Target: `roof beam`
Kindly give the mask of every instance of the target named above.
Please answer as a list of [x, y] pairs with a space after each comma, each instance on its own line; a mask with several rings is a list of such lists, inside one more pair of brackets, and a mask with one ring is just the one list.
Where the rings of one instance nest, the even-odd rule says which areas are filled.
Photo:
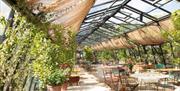
[[120, 11], [119, 12], [119, 13], [131, 18], [138, 21], [144, 23], [142, 24], [147, 24], [143, 21], [141, 21], [136, 18], [133, 17], [124, 13]]
[[108, 21], [114, 24], [119, 25], [122, 27], [127, 28], [125, 29], [131, 30], [129, 27], [123, 26], [122, 25], [109, 20]]

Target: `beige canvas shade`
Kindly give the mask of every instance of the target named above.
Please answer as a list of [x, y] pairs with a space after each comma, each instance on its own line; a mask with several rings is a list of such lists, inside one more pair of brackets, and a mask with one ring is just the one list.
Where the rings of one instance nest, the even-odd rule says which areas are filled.
[[166, 20], [159, 22], [160, 26], [163, 30], [167, 31], [171, 32], [170, 31], [174, 30], [174, 27], [172, 21], [170, 19], [166, 19]]
[[114, 49], [123, 48], [129, 48], [133, 47], [133, 46], [129, 44], [126, 38], [122, 37], [119, 38], [111, 39], [111, 41], [114, 46], [113, 50]]
[[[135, 44], [148, 45], [154, 45], [161, 44], [165, 42], [165, 40], [162, 35], [162, 31], [166, 31], [171, 32], [174, 28], [172, 23], [170, 19], [165, 19], [167, 20], [162, 20], [164, 21], [159, 22], [159, 26], [156, 25], [158, 24], [154, 24], [141, 28], [129, 33], [127, 33], [128, 37], [129, 40], [133, 41]], [[136, 46], [134, 45], [129, 43], [127, 39], [127, 38], [123, 37], [119, 37], [121, 38], [113, 38], [105, 42], [102, 42], [103, 47], [98, 47], [98, 50], [106, 49], [110, 49], [127, 48], [131, 48]], [[97, 48], [93, 49], [96, 50], [96, 49]]]
[[149, 26], [144, 28], [143, 28], [130, 33], [128, 35], [129, 38], [137, 43], [137, 44], [146, 45], [160, 44], [164, 42], [163, 39], [163, 37], [162, 37], [160, 29], [156, 26]]
[[172, 23], [170, 19], [169, 19], [159, 22], [160, 26], [155, 25], [151, 25], [137, 30], [132, 32], [128, 33], [128, 37], [132, 40], [136, 42], [137, 44], [146, 45], [152, 45], [161, 44], [165, 42], [163, 37], [162, 35], [162, 31], [166, 31], [171, 32], [169, 31], [173, 29], [173, 27]]
[[48, 13], [55, 14], [49, 21], [55, 24], [61, 24], [65, 26], [65, 27], [69, 27], [73, 29], [71, 30], [78, 31], [79, 31], [80, 27], [80, 26], [82, 23], [84, 19], [93, 5], [95, 1], [96, 0], [28, 0], [28, 3], [30, 7], [37, 5], [37, 4], [42, 3], [43, 7], [41, 8], [40, 9], [40, 10], [46, 12], [44, 13]]
[[109, 49], [107, 50], [112, 49], [125, 48], [131, 48], [135, 46], [130, 44], [129, 44], [126, 38], [120, 37], [122, 38], [115, 38], [108, 41], [99, 43], [94, 46], [90, 47], [94, 50], [100, 50]]
[[101, 49], [106, 48], [100, 43], [98, 43], [97, 46], [97, 50], [103, 50]]

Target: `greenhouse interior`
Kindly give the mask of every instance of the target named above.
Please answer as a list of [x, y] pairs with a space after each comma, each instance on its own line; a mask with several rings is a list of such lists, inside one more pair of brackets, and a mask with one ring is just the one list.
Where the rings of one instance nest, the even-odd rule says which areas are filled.
[[0, 0], [0, 91], [180, 91], [180, 0]]

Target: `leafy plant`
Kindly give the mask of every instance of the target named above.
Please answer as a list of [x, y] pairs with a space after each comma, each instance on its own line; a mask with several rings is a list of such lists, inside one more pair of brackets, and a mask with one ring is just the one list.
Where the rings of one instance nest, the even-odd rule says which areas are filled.
[[122, 61], [126, 61], [126, 60], [128, 57], [126, 53], [126, 49], [122, 49], [118, 51], [117, 55], [118, 59], [120, 59]]
[[178, 11], [173, 12], [171, 18], [172, 21], [176, 30], [180, 30], [180, 10], [176, 10]]
[[93, 50], [91, 48], [87, 47], [84, 48], [85, 57], [86, 61], [93, 61]]
[[108, 60], [112, 59], [112, 51], [110, 50], [106, 50], [98, 52], [98, 57], [97, 55], [98, 59], [100, 59], [102, 61], [110, 61]]
[[[47, 84], [53, 84], [52, 81], [48, 81], [49, 75], [51, 78], [55, 77], [50, 75], [52, 74], [53, 76], [56, 72], [55, 71], [60, 69], [59, 65], [66, 63], [71, 65], [71, 67], [63, 71], [65, 72], [61, 73], [58, 74], [63, 74], [65, 73], [68, 74], [72, 71], [68, 70], [74, 65], [75, 60], [76, 44], [75, 37], [75, 33], [71, 32], [70, 29], [65, 29], [64, 27], [57, 25], [51, 25], [47, 24], [46, 26], [40, 26], [38, 27], [32, 23], [28, 22], [26, 18], [18, 14], [16, 14], [12, 27], [9, 26], [8, 22], [3, 21], [3, 19], [1, 19], [1, 23], [7, 26], [6, 39], [0, 46], [0, 86], [4, 86], [4, 89], [9, 89], [10, 87], [14, 90], [20, 91], [23, 90], [23, 86], [25, 81], [26, 76], [27, 76], [33, 72], [34, 76], [38, 77], [42, 83], [42, 86], [45, 86]], [[49, 35], [48, 34], [49, 29], [54, 29], [52, 30], [56, 32], [55, 35], [55, 40]], [[65, 80], [62, 76], [62, 81]]]
[[172, 51], [174, 52], [174, 57], [173, 62], [174, 64], [178, 64], [179, 66], [180, 62], [179, 58], [180, 56], [180, 10], [175, 11], [172, 15], [171, 18], [171, 19], [173, 23], [175, 29], [169, 32], [164, 31], [163, 34], [163, 35], [167, 41], [171, 43], [173, 46], [172, 50], [171, 48], [169, 48], [165, 47], [165, 50], [169, 52]]
[[65, 71], [58, 69], [54, 70], [48, 77], [47, 80], [47, 84], [53, 86], [57, 85], [61, 85], [67, 81], [66, 73], [63, 72]]
[[[42, 83], [42, 86], [46, 85], [44, 84], [57, 85], [58, 82], [59, 84], [59, 80], [57, 83], [56, 80], [58, 79], [54, 78], [54, 81], [52, 81], [55, 76], [52, 75], [56, 75], [61, 74], [67, 75], [72, 71], [72, 67], [74, 64], [75, 60], [76, 44], [74, 34], [69, 30], [65, 29], [61, 26], [55, 25], [51, 25], [49, 29], [52, 31], [50, 32], [49, 37], [43, 32], [39, 32], [36, 37], [35, 35], [34, 41], [34, 45], [31, 52], [35, 60], [34, 60], [33, 64], [33, 68], [35, 76], [39, 77]], [[67, 69], [62, 71], [58, 71], [56, 70], [60, 70], [60, 65], [62, 65], [63, 64], [67, 64], [71, 66]], [[65, 80], [62, 76], [62, 81]], [[56, 72], [62, 72], [60, 73], [56, 74], [58, 73]], [[64, 72], [67, 71], [68, 69], [68, 72]], [[48, 78], [50, 77], [51, 79]], [[51, 81], [49, 81], [50, 79]], [[64, 74], [65, 73], [67, 74]], [[55, 83], [57, 84], [54, 84]]]
[[22, 90], [25, 78], [29, 73], [31, 68], [29, 64], [30, 64], [32, 60], [30, 54], [29, 56], [30, 50], [30, 48], [32, 44], [32, 40], [35, 35], [35, 32], [38, 30], [33, 24], [26, 22], [26, 18], [24, 17], [20, 17], [17, 15], [16, 14], [14, 19], [13, 26], [14, 27], [10, 27], [9, 23], [4, 21], [0, 21], [5, 25], [3, 26], [7, 26], [6, 39], [1, 45], [0, 43], [0, 79], [2, 82], [0, 83], [4, 86], [4, 90], [6, 90], [10, 87], [14, 90]]

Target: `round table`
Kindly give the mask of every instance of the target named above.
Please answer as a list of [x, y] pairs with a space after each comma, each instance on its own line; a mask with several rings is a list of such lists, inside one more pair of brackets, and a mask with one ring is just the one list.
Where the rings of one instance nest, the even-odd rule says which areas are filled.
[[139, 73], [131, 74], [130, 76], [138, 79], [139, 82], [148, 83], [156, 83], [160, 80], [159, 79], [165, 78], [169, 78], [169, 75], [162, 74], [157, 72], [145, 72], [143, 73]]

